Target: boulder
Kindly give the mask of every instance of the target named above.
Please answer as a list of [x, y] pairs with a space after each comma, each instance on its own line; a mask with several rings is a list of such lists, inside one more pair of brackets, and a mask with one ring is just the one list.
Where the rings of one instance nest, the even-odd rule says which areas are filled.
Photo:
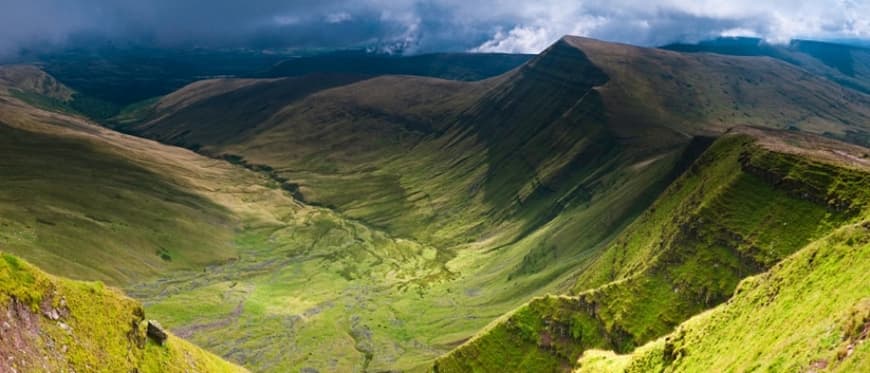
[[165, 342], [168, 337], [168, 335], [161, 325], [157, 321], [149, 320], [147, 326], [146, 335], [154, 341], [162, 346]]

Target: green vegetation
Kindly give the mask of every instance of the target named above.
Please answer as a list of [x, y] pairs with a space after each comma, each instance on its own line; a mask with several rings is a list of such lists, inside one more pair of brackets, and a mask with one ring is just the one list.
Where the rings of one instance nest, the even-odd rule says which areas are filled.
[[819, 371], [856, 372], [870, 370], [870, 345], [867, 341], [870, 324], [870, 284], [865, 280], [870, 267], [870, 223], [848, 225], [809, 245], [768, 272], [742, 281], [729, 302], [687, 321], [670, 334], [639, 348], [631, 355], [616, 355], [611, 352], [589, 351], [578, 361], [579, 372], [691, 372], [704, 370], [721, 371]]
[[0, 341], [0, 353], [4, 357], [0, 363], [0, 370], [23, 372], [62, 371], [115, 372], [123, 371], [156, 372], [241, 372], [246, 371], [171, 335], [162, 345], [146, 336], [146, 317], [141, 305], [99, 282], [80, 282], [53, 277], [43, 273], [17, 257], [0, 252], [0, 320], [3, 326], [3, 337]]
[[547, 297], [531, 301], [468, 343], [436, 362], [435, 370], [440, 372], [517, 370], [530, 371], [565, 370], [587, 349], [605, 349], [627, 352], [646, 342], [670, 332], [676, 325], [703, 310], [727, 300], [743, 277], [760, 272], [838, 227], [856, 219], [870, 204], [870, 190], [859, 186], [870, 184], [870, 175], [861, 171], [811, 161], [797, 156], [774, 152], [760, 147], [749, 136], [738, 135], [721, 138], [700, 157], [684, 176], [675, 181], [656, 203], [620, 235], [579, 277], [575, 289], [582, 292], [575, 296]]
[[235, 256], [237, 251], [231, 246], [235, 219], [227, 209], [200, 195], [189, 192], [186, 185], [142, 166], [135, 160], [119, 153], [120, 149], [104, 143], [57, 134], [27, 131], [0, 124], [0, 244], [6, 251], [25, 256], [48, 270], [79, 279], [98, 279], [115, 284], [124, 284], [150, 277], [171, 268], [191, 268], [228, 259]]

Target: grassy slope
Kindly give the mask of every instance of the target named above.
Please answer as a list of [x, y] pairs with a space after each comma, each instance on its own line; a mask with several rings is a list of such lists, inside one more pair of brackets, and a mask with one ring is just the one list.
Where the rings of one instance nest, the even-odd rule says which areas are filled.
[[[488, 371], [505, 369], [544, 371], [568, 369], [573, 361], [587, 348], [604, 348], [625, 351], [668, 332], [681, 321], [728, 298], [740, 279], [764, 269], [838, 226], [855, 219], [855, 214], [865, 208], [870, 197], [860, 186], [868, 181], [865, 173], [809, 161], [799, 157], [762, 150], [747, 136], [730, 136], [717, 142], [645, 213], [629, 227], [581, 274], [575, 287], [578, 291], [608, 284], [572, 297], [547, 297], [530, 302], [492, 326], [484, 333], [436, 363], [437, 371]], [[839, 204], [850, 200], [853, 205]]]
[[114, 284], [122, 284], [153, 276], [168, 269], [192, 268], [229, 259], [237, 255], [231, 241], [238, 219], [229, 209], [204, 196], [203, 191], [232, 186], [232, 182], [223, 180], [232, 167], [196, 156], [188, 152], [122, 136], [92, 125], [77, 117], [40, 110], [0, 93], [0, 154], [0, 170], [3, 174], [0, 191], [0, 244], [6, 251], [25, 256], [47, 269], [75, 278], [99, 279]]
[[612, 108], [612, 123], [618, 128], [633, 132], [638, 122], [654, 127], [661, 126], [682, 133], [693, 134], [719, 132], [738, 125], [750, 125], [773, 128], [796, 128], [811, 133], [822, 134], [868, 146], [863, 136], [870, 130], [870, 96], [841, 86], [781, 61], [768, 58], [723, 56], [711, 54], [678, 53], [670, 51], [607, 43], [585, 38], [567, 37], [567, 42], [585, 51], [589, 58], [613, 79], [600, 90], [606, 105]]
[[0, 352], [4, 357], [0, 364], [0, 370], [21, 372], [64, 371], [117, 372], [123, 371], [156, 372], [240, 372], [246, 371], [171, 335], [163, 346], [146, 337], [145, 314], [140, 304], [101, 283], [73, 281], [47, 275], [24, 261], [8, 254], [0, 253], [0, 306], [3, 334], [0, 344]]
[[588, 351], [578, 362], [578, 372], [691, 372], [703, 370], [726, 371], [823, 371], [854, 372], [870, 370], [870, 344], [867, 339], [870, 328], [870, 286], [866, 280], [870, 261], [870, 227], [865, 223], [846, 226], [809, 245], [768, 272], [742, 281], [730, 302], [686, 321], [672, 333], [639, 348], [629, 355], [616, 355], [612, 352]]

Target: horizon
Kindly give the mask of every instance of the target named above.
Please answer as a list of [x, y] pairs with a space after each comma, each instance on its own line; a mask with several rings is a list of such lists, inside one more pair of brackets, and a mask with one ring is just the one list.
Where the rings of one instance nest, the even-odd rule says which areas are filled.
[[163, 46], [144, 42], [124, 41], [120, 42], [107, 39], [96, 41], [66, 43], [62, 46], [38, 46], [18, 51], [14, 56], [0, 57], [0, 65], [39, 63], [42, 57], [62, 54], [74, 51], [97, 51], [101, 50], [130, 51], [139, 49], [148, 50], [163, 50], [175, 52], [207, 51], [233, 53], [238, 52], [248, 52], [256, 54], [272, 54], [286, 58], [308, 57], [322, 55], [338, 55], [342, 54], [399, 57], [407, 57], [442, 54], [485, 54], [527, 55], [532, 56], [537, 55], [560, 40], [569, 37], [582, 37], [609, 43], [630, 45], [635, 47], [665, 49], [674, 46], [701, 46], [705, 44], [732, 40], [739, 41], [757, 42], [758, 44], [779, 47], [788, 47], [797, 42], [810, 42], [844, 46], [852, 48], [870, 49], [870, 39], [825, 39], [795, 38], [784, 41], [770, 41], [754, 36], [720, 36], [694, 41], [676, 41], [650, 46], [618, 41], [614, 41], [577, 35], [565, 34], [549, 43], [545, 48], [538, 52], [517, 52], [466, 50], [439, 50], [423, 51], [385, 50], [367, 46], [355, 46], [331, 48], [301, 48], [283, 47], [257, 48], [248, 46], [224, 47], [193, 45], [183, 45]]

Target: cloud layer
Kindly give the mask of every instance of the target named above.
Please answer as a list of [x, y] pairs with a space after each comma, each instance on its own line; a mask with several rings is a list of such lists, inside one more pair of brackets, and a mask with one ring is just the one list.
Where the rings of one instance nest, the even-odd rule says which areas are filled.
[[85, 34], [122, 42], [129, 41], [159, 45], [205, 45], [239, 47], [332, 48], [373, 47], [414, 53], [441, 50], [467, 50], [489, 52], [538, 52], [563, 35], [572, 34], [642, 45], [657, 45], [677, 41], [694, 41], [722, 35], [758, 36], [773, 42], [784, 42], [792, 38], [839, 39], [870, 39], [870, 0], [634, 0], [593, 1], [589, 0], [489, 0], [477, 1], [455, 0], [257, 0], [4, 0], [0, 17], [0, 55], [16, 54], [21, 48], [61, 46]]

